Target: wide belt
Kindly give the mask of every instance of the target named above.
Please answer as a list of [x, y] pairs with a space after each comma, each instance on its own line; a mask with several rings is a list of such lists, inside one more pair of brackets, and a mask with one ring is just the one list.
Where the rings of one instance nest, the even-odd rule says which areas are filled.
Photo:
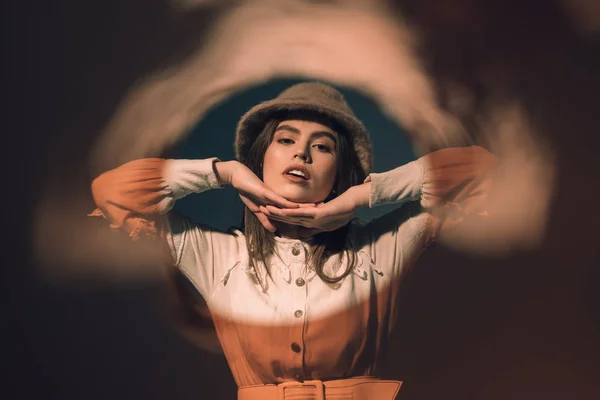
[[402, 381], [385, 380], [369, 377], [359, 377], [355, 378], [325, 381], [317, 380], [293, 381], [276, 384], [246, 386], [238, 389], [238, 400], [361, 400], [394, 400], [401, 386]]

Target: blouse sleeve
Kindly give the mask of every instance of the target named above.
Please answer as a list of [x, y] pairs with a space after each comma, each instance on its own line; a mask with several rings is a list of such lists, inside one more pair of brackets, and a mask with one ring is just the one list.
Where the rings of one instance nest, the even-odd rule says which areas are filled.
[[371, 174], [367, 179], [371, 184], [369, 207], [392, 203], [407, 203], [402, 207], [375, 220], [367, 225], [371, 238], [371, 256], [374, 262], [377, 257], [393, 269], [393, 274], [397, 274], [404, 269], [414, 263], [425, 247], [435, 239], [441, 230], [448, 231], [468, 217], [485, 216], [484, 203], [489, 185], [492, 168], [495, 162], [494, 156], [486, 150], [478, 146], [442, 149], [423, 156], [417, 160], [387, 172], [379, 174]]
[[219, 183], [213, 167], [216, 158], [201, 160], [169, 160], [153, 158], [132, 161], [99, 176], [92, 182], [92, 194], [98, 208], [89, 215], [103, 217], [109, 221], [112, 227], [124, 229], [135, 239], [141, 236], [159, 237], [167, 242], [175, 264], [190, 280], [202, 295], [206, 298], [210, 297], [215, 286], [226, 272], [229, 267], [235, 263], [239, 254], [239, 235], [219, 231], [210, 227], [198, 224], [183, 216], [170, 212], [176, 200], [192, 193], [199, 193], [210, 189], [222, 187]]
[[135, 239], [141, 235], [154, 236], [162, 229], [166, 229], [164, 216], [174, 207], [174, 201], [191, 193], [199, 193], [209, 189], [221, 187], [214, 171], [213, 165], [217, 158], [201, 160], [169, 160], [157, 158], [146, 158], [132, 161], [102, 174], [92, 182], [92, 194], [97, 207], [89, 216], [101, 216], [109, 220], [111, 227], [124, 229]]

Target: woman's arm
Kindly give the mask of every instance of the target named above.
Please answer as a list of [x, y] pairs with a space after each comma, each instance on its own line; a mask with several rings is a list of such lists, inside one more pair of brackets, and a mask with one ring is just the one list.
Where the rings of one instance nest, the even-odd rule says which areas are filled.
[[164, 227], [164, 216], [174, 207], [174, 201], [191, 193], [199, 193], [209, 189], [222, 187], [223, 183], [218, 177], [216, 165], [220, 161], [215, 158], [200, 160], [169, 160], [157, 158], [146, 158], [132, 161], [104, 173], [92, 181], [92, 195], [98, 208], [90, 215], [102, 216], [109, 220], [112, 227], [125, 229], [132, 237], [137, 238], [142, 234], [154, 236]]
[[[296, 208], [297, 204], [286, 200], [265, 186], [263, 182], [245, 166], [237, 161], [229, 161], [223, 162], [215, 158], [200, 160], [169, 160], [157, 158], [149, 158], [132, 161], [99, 176], [92, 182], [92, 193], [98, 208], [89, 215], [102, 216], [110, 220], [112, 226], [125, 229], [134, 238], [143, 233], [154, 237], [160, 230], [165, 228], [164, 215], [172, 209], [176, 200], [192, 193], [198, 193], [230, 184], [237, 189], [246, 206], [259, 215], [259, 205], [273, 204], [281, 207]], [[268, 219], [264, 218], [260, 221], [268, 224]]]
[[384, 204], [393, 203], [402, 203], [407, 201], [416, 200], [420, 201], [422, 207], [428, 209], [461, 199], [475, 190], [477, 185], [487, 176], [495, 162], [495, 158], [491, 153], [479, 146], [472, 146], [468, 147], [460, 147], [448, 148], [432, 152], [412, 162], [387, 172], [371, 174], [366, 181], [374, 183], [369, 195], [369, 206], [373, 207]]
[[481, 147], [473, 146], [460, 148], [449, 148], [433, 152], [407, 164], [387, 172], [370, 175], [363, 184], [355, 186], [330, 202], [314, 207], [291, 210], [281, 210], [267, 205], [265, 211], [270, 218], [307, 227], [312, 234], [336, 229], [347, 224], [359, 208], [366, 206], [373, 207], [384, 204], [394, 203], [401, 206], [363, 226], [355, 226], [352, 232], [352, 240], [358, 248], [368, 247], [371, 260], [377, 268], [388, 276], [398, 277], [414, 263], [422, 252], [441, 230], [448, 229], [460, 222], [462, 216], [476, 213], [485, 198], [488, 177], [495, 160], [493, 155]]
[[[359, 208], [367, 206], [372, 207], [393, 203], [400, 204], [418, 201], [420, 206], [431, 219], [427, 225], [433, 238], [436, 232], [435, 226], [448, 227], [458, 220], [457, 211], [464, 215], [475, 210], [485, 196], [484, 183], [495, 158], [490, 153], [477, 145], [471, 147], [449, 148], [433, 152], [414, 161], [387, 172], [371, 174], [363, 184], [355, 186], [331, 201], [317, 206], [292, 210], [282, 210], [269, 206], [261, 210], [272, 219], [299, 225], [312, 229], [311, 233], [335, 230], [349, 222]], [[387, 216], [393, 218], [396, 214]]]
[[371, 182], [368, 203], [369, 207], [392, 203], [403, 203], [409, 201], [418, 201], [422, 212], [427, 213], [430, 219], [431, 239], [435, 239], [440, 230], [447, 230], [466, 218], [476, 214], [484, 214], [482, 207], [487, 194], [491, 173], [496, 160], [491, 153], [479, 146], [442, 149], [426, 155], [411, 163], [381, 174], [371, 174], [367, 181]]
[[176, 200], [192, 193], [199, 193], [231, 183], [250, 204], [276, 204], [288, 207], [297, 206], [272, 192], [248, 168], [236, 161], [222, 162], [215, 158], [203, 160], [169, 160], [153, 158], [132, 161], [99, 176], [92, 182], [92, 193], [98, 208], [92, 215], [102, 216], [109, 220], [113, 227], [124, 229], [134, 238], [144, 235], [163, 239], [170, 249], [174, 264], [186, 275], [205, 299], [209, 298], [225, 273], [239, 261], [239, 252], [244, 240], [237, 233], [221, 231], [195, 222], [185, 217], [169, 213]]

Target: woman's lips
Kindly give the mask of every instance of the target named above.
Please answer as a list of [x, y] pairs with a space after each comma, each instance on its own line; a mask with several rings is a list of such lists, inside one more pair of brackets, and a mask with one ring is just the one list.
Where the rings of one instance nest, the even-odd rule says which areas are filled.
[[305, 185], [307, 185], [308, 181], [307, 179], [297, 176], [287, 173], [285, 173], [284, 176], [289, 180], [294, 183]]
[[290, 181], [296, 184], [300, 185], [305, 186], [310, 179], [310, 174], [306, 168], [303, 165], [298, 164], [292, 165], [287, 167], [284, 171], [283, 175]]
[[292, 165], [287, 167], [284, 171], [284, 175], [291, 175], [300, 177], [304, 179], [305, 180], [310, 180], [310, 174], [308, 170], [302, 165], [298, 164], [294, 165]]

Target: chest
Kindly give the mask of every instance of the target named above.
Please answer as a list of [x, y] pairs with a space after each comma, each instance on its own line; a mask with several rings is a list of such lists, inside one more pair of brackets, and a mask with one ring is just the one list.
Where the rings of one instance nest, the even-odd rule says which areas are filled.
[[[307, 268], [302, 257], [276, 260], [269, 264], [269, 272], [240, 264], [231, 269], [210, 300], [209, 305], [223, 348], [233, 370], [252, 371], [250, 381], [282, 381], [290, 377], [300, 376], [318, 379], [329, 376], [344, 376], [351, 371], [355, 373], [367, 373], [373, 364], [373, 358], [378, 352], [373, 350], [386, 334], [390, 319], [392, 287], [389, 277], [385, 276], [371, 261], [370, 256], [365, 251], [357, 251], [355, 263], [347, 264], [348, 259], [328, 260], [323, 270], [330, 276], [343, 273], [350, 265], [350, 273], [337, 283], [332, 284], [324, 282], [314, 270]], [[263, 278], [267, 284], [261, 284]]]
[[255, 267], [239, 264], [234, 267], [221, 282], [209, 302], [212, 311], [239, 321], [263, 325], [301, 325], [312, 321], [323, 320], [335, 315], [353, 310], [350, 314], [354, 316], [347, 321], [355, 325], [365, 323], [369, 316], [362, 311], [362, 305], [380, 302], [382, 298], [388, 296], [390, 280], [372, 263], [368, 254], [358, 250], [352, 263], [348, 257], [331, 258], [325, 264], [322, 271], [329, 276], [336, 276], [349, 269], [349, 274], [337, 283], [326, 283], [312, 268], [308, 268], [303, 257], [293, 257], [299, 250], [294, 248], [290, 250], [291, 258], [274, 258], [268, 266], [260, 265]]

